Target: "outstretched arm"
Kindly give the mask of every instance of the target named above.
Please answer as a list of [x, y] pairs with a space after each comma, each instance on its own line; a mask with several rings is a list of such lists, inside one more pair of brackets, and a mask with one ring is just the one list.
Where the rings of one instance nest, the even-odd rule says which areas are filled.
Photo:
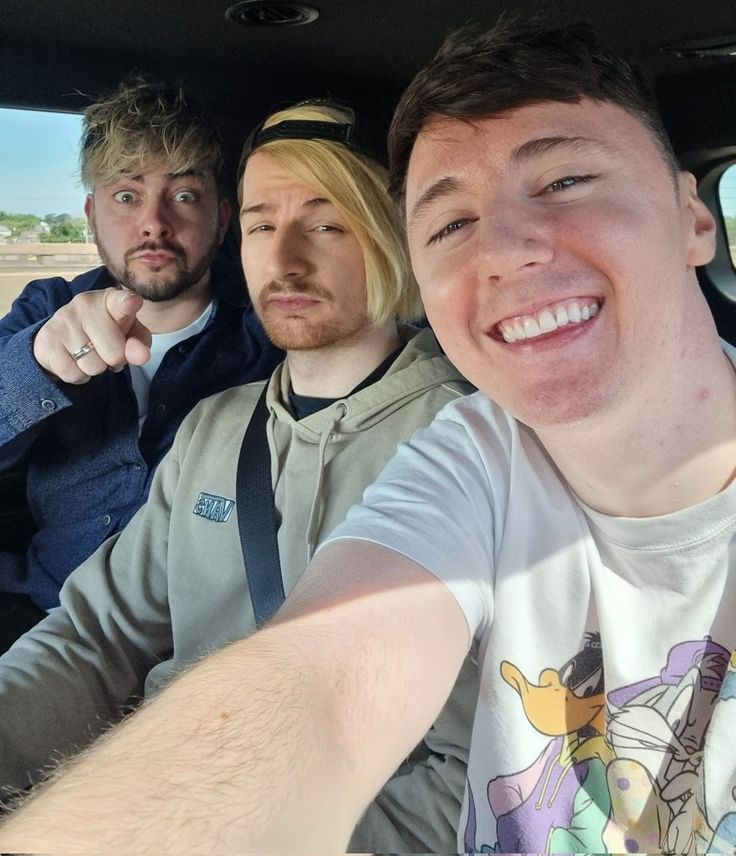
[[468, 629], [461, 610], [447, 588], [420, 566], [388, 549], [362, 541], [336, 541], [321, 552], [271, 626], [246, 641], [235, 643], [196, 666], [68, 769], [0, 829], [0, 850], [42, 851], [101, 847], [137, 852], [230, 851], [334, 851], [344, 848], [359, 816], [386, 779], [427, 730], [450, 691], [468, 646]]

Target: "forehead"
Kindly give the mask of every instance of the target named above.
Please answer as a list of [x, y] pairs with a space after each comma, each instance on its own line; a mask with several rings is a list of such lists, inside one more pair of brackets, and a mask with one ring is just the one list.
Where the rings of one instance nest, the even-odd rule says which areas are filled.
[[[644, 149], [649, 154], [658, 155], [658, 150], [651, 134], [637, 118], [615, 104], [582, 99], [579, 103], [547, 102], [523, 106], [492, 117], [469, 120], [441, 117], [430, 119], [419, 133], [411, 154], [407, 174], [407, 211], [411, 210], [412, 204], [427, 188], [439, 180], [468, 177], [475, 173], [513, 169], [521, 163], [531, 161], [571, 147], [594, 149], [605, 155], [626, 157], [633, 151]], [[560, 146], [552, 145], [550, 141], [558, 141]], [[568, 146], [563, 145], [565, 140], [571, 141]]]
[[196, 169], [180, 171], [176, 164], [155, 162], [142, 162], [106, 180], [98, 183], [97, 187], [103, 187], [121, 183], [133, 182], [141, 185], [153, 187], [160, 186], [166, 186], [176, 183], [187, 182], [210, 186], [214, 185], [214, 175], [210, 169]]
[[289, 204], [307, 204], [318, 199], [321, 204], [332, 204], [325, 191], [303, 181], [276, 158], [264, 151], [257, 151], [249, 159], [244, 170], [242, 182], [242, 213], [246, 213], [250, 207], [267, 205], [274, 208]]

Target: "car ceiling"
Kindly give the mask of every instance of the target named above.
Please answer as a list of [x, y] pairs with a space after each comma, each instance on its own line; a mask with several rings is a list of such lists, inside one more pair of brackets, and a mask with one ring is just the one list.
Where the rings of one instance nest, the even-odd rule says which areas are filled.
[[[736, 4], [727, 0], [555, 0], [289, 0], [246, 0], [246, 10], [258, 20], [289, 17], [287, 4], [308, 5], [319, 14], [315, 22], [302, 26], [243, 27], [225, 16], [235, 0], [3, 0], [0, 4], [0, 106], [80, 112], [91, 100], [110, 91], [130, 72], [141, 71], [184, 85], [215, 120], [222, 131], [230, 176], [228, 193], [235, 198], [234, 170], [244, 138], [252, 127], [274, 107], [306, 98], [330, 96], [350, 100], [386, 125], [395, 102], [416, 71], [431, 58], [446, 34], [468, 23], [489, 27], [503, 13], [540, 14], [557, 21], [588, 20], [611, 47], [646, 68], [655, 84], [664, 120], [682, 163], [704, 181], [705, 198], [716, 212], [712, 178], [736, 158], [736, 55]], [[699, 270], [701, 282], [722, 335], [736, 344], [736, 282], [723, 237], [718, 272], [713, 265]], [[237, 257], [237, 224], [234, 220], [228, 240], [228, 252]], [[715, 49], [720, 55], [693, 56], [693, 49]]]
[[[446, 33], [468, 22], [489, 25], [503, 12], [543, 13], [558, 20], [588, 19], [613, 47], [646, 67], [655, 78], [665, 118], [679, 150], [726, 144], [736, 139], [736, 58], [681, 58], [675, 51], [694, 42], [708, 45], [736, 42], [736, 4], [715, 0], [618, 0], [612, 4], [585, 0], [541, 0], [511, 3], [494, 0], [316, 0], [308, 4], [320, 14], [315, 22], [303, 26], [244, 27], [226, 18], [227, 0], [61, 0], [5, 0], [0, 6], [0, 101], [1, 105], [77, 111], [132, 71], [140, 70], [183, 83], [224, 127], [226, 136], [238, 137], [273, 106], [307, 97], [330, 95], [369, 105], [374, 113], [386, 116], [414, 72], [432, 56]], [[269, 0], [278, 15], [282, 0]], [[273, 8], [258, 13], [262, 18], [275, 13]]]

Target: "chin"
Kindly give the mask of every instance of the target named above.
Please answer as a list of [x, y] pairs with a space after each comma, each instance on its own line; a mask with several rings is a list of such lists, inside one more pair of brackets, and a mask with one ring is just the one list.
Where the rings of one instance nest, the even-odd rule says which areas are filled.
[[548, 388], [536, 390], [515, 389], [511, 395], [488, 395], [521, 422], [534, 429], [541, 429], [555, 426], [572, 425], [600, 415], [610, 407], [610, 398], [597, 389], [591, 387], [590, 383], [583, 383], [581, 389], [558, 387], [554, 392]]
[[196, 284], [190, 277], [173, 276], [169, 278], [158, 277], [145, 282], [132, 276], [124, 283], [125, 287], [134, 292], [149, 302], [165, 302], [176, 298], [190, 289]]
[[297, 322], [279, 321], [260, 315], [260, 320], [269, 339], [277, 347], [283, 350], [296, 351], [305, 351], [329, 347], [349, 340], [370, 327], [367, 319], [360, 318], [354, 323], [348, 323], [342, 320], [325, 321], [309, 323], [301, 319]]
[[303, 329], [299, 330], [289, 329], [277, 324], [263, 324], [268, 339], [278, 348], [285, 351], [296, 351], [313, 350], [331, 343], [318, 333], [310, 329]]

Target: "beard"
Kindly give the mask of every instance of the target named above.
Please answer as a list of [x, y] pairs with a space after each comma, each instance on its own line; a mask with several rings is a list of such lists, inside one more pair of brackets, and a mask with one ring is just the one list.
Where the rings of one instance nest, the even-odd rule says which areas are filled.
[[[291, 283], [287, 286], [277, 282], [270, 282], [260, 294], [256, 308], [257, 315], [270, 341], [281, 350], [305, 351], [331, 347], [361, 337], [372, 325], [365, 306], [349, 311], [335, 308], [331, 295], [316, 283], [304, 281], [297, 284]], [[285, 314], [269, 303], [268, 298], [276, 294], [319, 298], [326, 311], [319, 311], [320, 317], [313, 320], [295, 310], [292, 314]]]
[[[195, 286], [206, 274], [219, 248], [219, 239], [215, 236], [210, 246], [198, 257], [188, 264], [185, 252], [179, 245], [166, 241], [146, 242], [126, 252], [121, 265], [116, 264], [107, 252], [103, 243], [97, 235], [97, 246], [100, 257], [110, 273], [123, 287], [139, 295], [145, 300], [152, 302], [162, 302], [175, 299]], [[147, 273], [142, 275], [132, 271], [131, 264], [134, 255], [146, 251], [165, 251], [174, 258], [159, 270], [153, 268]]]

